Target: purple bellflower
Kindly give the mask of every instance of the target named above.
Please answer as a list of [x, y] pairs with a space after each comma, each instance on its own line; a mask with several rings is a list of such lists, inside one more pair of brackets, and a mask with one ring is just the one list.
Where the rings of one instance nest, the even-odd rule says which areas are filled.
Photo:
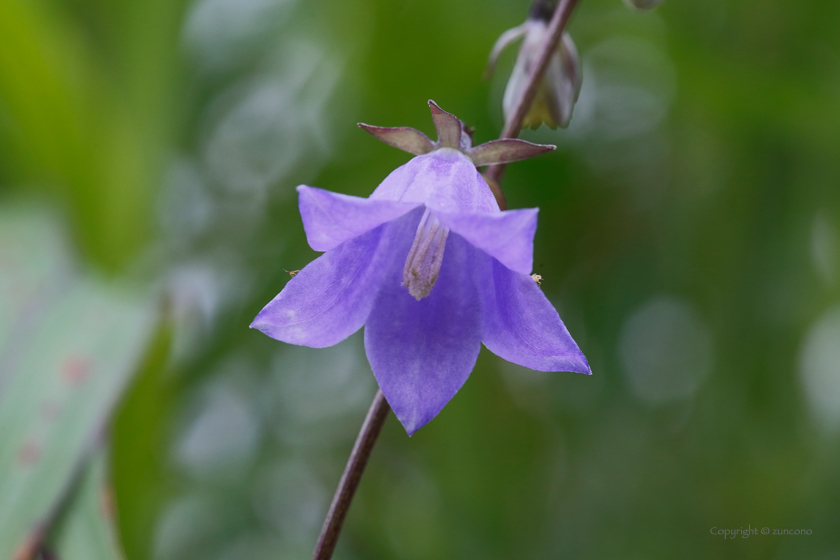
[[590, 373], [589, 365], [549, 301], [531, 276], [537, 209], [502, 211], [476, 166], [516, 161], [554, 148], [513, 139], [497, 140], [475, 147], [462, 122], [429, 101], [439, 140], [435, 143], [415, 129], [360, 126], [383, 141], [417, 156], [391, 173], [368, 198], [348, 196], [302, 185], [298, 187], [300, 212], [310, 247], [325, 253], [297, 273], [255, 319], [251, 326], [282, 342], [320, 348], [337, 344], [365, 325], [365, 349], [374, 374], [385, 397], [409, 435], [432, 420], [461, 387], [475, 366], [482, 341], [491, 352], [509, 361], [536, 370]]

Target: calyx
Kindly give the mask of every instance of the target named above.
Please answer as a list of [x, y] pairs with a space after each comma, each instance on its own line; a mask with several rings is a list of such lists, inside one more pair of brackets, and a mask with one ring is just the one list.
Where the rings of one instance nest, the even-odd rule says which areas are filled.
[[433, 101], [428, 101], [438, 138], [436, 142], [431, 141], [424, 133], [409, 127], [380, 127], [359, 123], [360, 127], [387, 144], [415, 155], [422, 155], [441, 148], [451, 148], [459, 150], [470, 158], [477, 167], [495, 164], [509, 163], [529, 158], [556, 149], [554, 145], [543, 145], [512, 138], [495, 140], [473, 147], [470, 132], [458, 118], [442, 109]]

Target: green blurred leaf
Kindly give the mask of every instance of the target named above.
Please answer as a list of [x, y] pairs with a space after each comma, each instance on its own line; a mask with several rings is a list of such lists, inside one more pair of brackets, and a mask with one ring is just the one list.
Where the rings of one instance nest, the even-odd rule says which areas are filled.
[[167, 465], [160, 447], [167, 444], [169, 421], [178, 387], [177, 379], [168, 368], [173, 334], [173, 324], [164, 320], [156, 332], [132, 385], [114, 415], [111, 428], [111, 462], [110, 473], [114, 491], [114, 499], [119, 515], [118, 523], [122, 548], [130, 559], [152, 558], [152, 537], [160, 508], [172, 492], [172, 488], [161, 486], [159, 481]]
[[65, 259], [59, 230], [49, 218], [34, 210], [17, 207], [0, 210], [0, 318], [0, 429], [0, 558], [26, 557], [24, 542], [34, 545], [41, 538], [60, 501], [88, 453], [97, 444], [114, 405], [127, 384], [148, 341], [155, 319], [154, 308], [142, 293], [109, 285], [74, 272]]
[[122, 270], [151, 237], [151, 218], [165, 150], [176, 122], [173, 118], [173, 77], [177, 65], [176, 46], [183, 2], [163, 1], [103, 3], [92, 16], [107, 22], [101, 41], [91, 41], [82, 18], [69, 5], [15, 0], [0, 0], [0, 37], [4, 38], [0, 55], [0, 110], [0, 149], [8, 146], [10, 154], [3, 153], [2, 167], [19, 185], [49, 192], [68, 206], [79, 248], [99, 266], [108, 271]]
[[120, 560], [124, 557], [119, 548], [114, 527], [114, 517], [112, 497], [107, 479], [107, 452], [101, 448], [92, 459], [66, 507], [57, 523], [57, 527], [48, 540], [48, 549], [54, 552], [62, 560]]

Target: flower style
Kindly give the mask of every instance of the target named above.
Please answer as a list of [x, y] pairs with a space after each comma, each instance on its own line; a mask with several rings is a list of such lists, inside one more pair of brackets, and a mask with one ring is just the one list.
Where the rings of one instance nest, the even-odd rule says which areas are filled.
[[[582, 82], [582, 76], [578, 53], [570, 35], [564, 31], [556, 51], [551, 56], [546, 72], [535, 99], [523, 122], [523, 127], [537, 128], [544, 123], [552, 128], [569, 126], [574, 105], [578, 98]], [[488, 74], [492, 73], [499, 56], [504, 49], [519, 39], [525, 37], [503, 96], [503, 111], [506, 121], [513, 111], [526, 84], [544, 41], [556, 2], [549, 0], [535, 0], [528, 18], [523, 24], [504, 32], [495, 43], [490, 55], [488, 65]]]
[[320, 347], [335, 345], [365, 325], [365, 349], [375, 377], [386, 398], [409, 435], [430, 421], [463, 385], [474, 366], [482, 344], [502, 358], [535, 370], [591, 373], [588, 363], [548, 300], [531, 276], [537, 209], [502, 211], [475, 166], [511, 162], [554, 148], [512, 139], [494, 141], [475, 147], [460, 120], [429, 102], [439, 139], [436, 143], [412, 128], [387, 128], [359, 125], [377, 138], [417, 156], [391, 173], [368, 198], [348, 196], [302, 185], [298, 187], [300, 211], [310, 247], [326, 252], [291, 278], [283, 290], [259, 313], [252, 325], [271, 337], [292, 344]]

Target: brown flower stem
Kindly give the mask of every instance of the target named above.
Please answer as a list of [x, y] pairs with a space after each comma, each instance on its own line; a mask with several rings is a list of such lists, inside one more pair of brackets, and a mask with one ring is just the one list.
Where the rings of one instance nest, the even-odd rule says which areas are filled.
[[[544, 42], [521, 95], [503, 129], [500, 138], [515, 138], [519, 135], [523, 122], [535, 99], [552, 54], [556, 50], [565, 28], [579, 0], [561, 0], [550, 21]], [[506, 164], [497, 164], [489, 167], [485, 174], [489, 177], [498, 185], [505, 170]]]
[[390, 407], [381, 390], [377, 391], [351, 453], [330, 507], [314, 552], [313, 560], [329, 560], [332, 555], [345, 518], [373, 447], [390, 410]]

